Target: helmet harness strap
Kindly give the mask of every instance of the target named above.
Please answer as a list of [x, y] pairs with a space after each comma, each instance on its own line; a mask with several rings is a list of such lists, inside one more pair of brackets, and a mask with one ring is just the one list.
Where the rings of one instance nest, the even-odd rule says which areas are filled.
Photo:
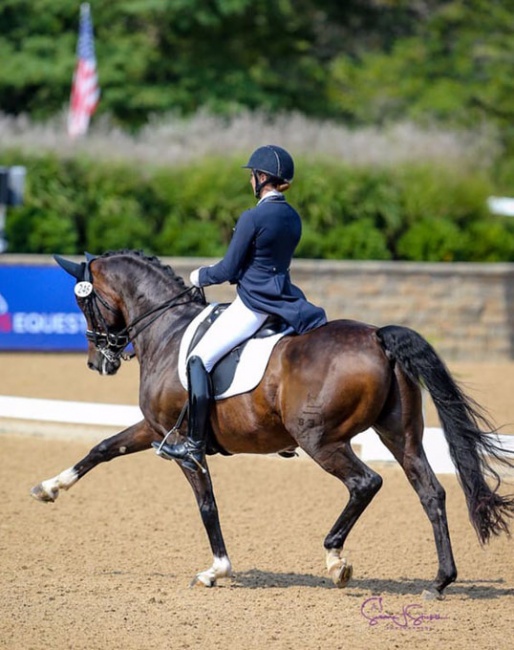
[[259, 180], [259, 174], [266, 173], [252, 168], [252, 172], [255, 184], [255, 188], [254, 193], [256, 198], [260, 200], [262, 190], [271, 180], [271, 176], [268, 174], [266, 174], [266, 178], [261, 182]]

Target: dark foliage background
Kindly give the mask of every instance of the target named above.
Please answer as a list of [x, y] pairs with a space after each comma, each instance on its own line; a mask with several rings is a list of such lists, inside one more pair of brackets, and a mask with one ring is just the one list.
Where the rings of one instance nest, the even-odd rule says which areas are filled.
[[[102, 97], [94, 122], [103, 120], [135, 135], [153, 119], [172, 114], [183, 120], [202, 111], [230, 120], [248, 110], [271, 116], [294, 111], [316, 120], [340, 123], [354, 129], [372, 127], [385, 128], [400, 121], [458, 131], [488, 128], [497, 146], [497, 156], [474, 170], [449, 168], [419, 156], [414, 165], [354, 168], [335, 154], [320, 162], [300, 153], [301, 172], [291, 196], [306, 220], [300, 255], [341, 258], [513, 261], [513, 231], [508, 219], [489, 216], [485, 201], [491, 193], [510, 192], [514, 179], [514, 26], [511, 3], [494, 0], [178, 0], [91, 0]], [[0, 164], [26, 164], [29, 170], [26, 206], [9, 212], [8, 231], [11, 252], [78, 252], [124, 246], [141, 246], [163, 254], [221, 254], [239, 211], [249, 205], [248, 187], [235, 188], [233, 173], [218, 173], [239, 166], [231, 152], [219, 151], [219, 157], [186, 162], [171, 171], [166, 163], [145, 171], [127, 159], [125, 166], [84, 156], [33, 151], [2, 143]], [[3, 0], [0, 6], [0, 110], [7, 116], [27, 115], [31, 124], [54, 118], [68, 102], [74, 64], [80, 3], [75, 0]]]

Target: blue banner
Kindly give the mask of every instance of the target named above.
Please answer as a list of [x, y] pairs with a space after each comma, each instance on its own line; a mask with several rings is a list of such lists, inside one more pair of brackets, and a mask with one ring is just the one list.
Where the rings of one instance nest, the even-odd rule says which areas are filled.
[[0, 266], [0, 351], [84, 351], [87, 347], [85, 336], [86, 322], [76, 303], [73, 289], [76, 281], [59, 267], [37, 266]]

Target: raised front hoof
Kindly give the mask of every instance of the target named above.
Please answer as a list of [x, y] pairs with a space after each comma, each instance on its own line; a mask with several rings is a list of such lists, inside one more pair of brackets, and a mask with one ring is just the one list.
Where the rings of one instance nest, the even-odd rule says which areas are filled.
[[444, 593], [437, 590], [437, 589], [433, 587], [428, 589], [423, 590], [422, 594], [422, 598], [427, 601], [437, 600], [441, 601], [445, 599]]
[[42, 484], [38, 484], [38, 485], [31, 489], [30, 493], [33, 498], [38, 501], [48, 503], [55, 502], [59, 494], [59, 490], [55, 489], [48, 491], [44, 488]]

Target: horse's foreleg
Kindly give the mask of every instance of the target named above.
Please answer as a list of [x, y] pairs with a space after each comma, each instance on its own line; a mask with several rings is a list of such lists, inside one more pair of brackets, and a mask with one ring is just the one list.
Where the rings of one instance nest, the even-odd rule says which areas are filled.
[[97, 445], [81, 460], [73, 466], [66, 469], [56, 476], [41, 482], [31, 490], [31, 495], [37, 500], [43, 502], [54, 502], [57, 498], [61, 489], [67, 490], [71, 487], [81, 478], [100, 463], [109, 461], [119, 456], [141, 451], [150, 448], [152, 441], [158, 438], [146, 421], [142, 421], [103, 441]]
[[324, 541], [327, 570], [334, 584], [339, 587], [344, 587], [352, 577], [353, 569], [342, 551], [346, 539], [351, 530], [363, 512], [382, 485], [382, 478], [362, 462], [354, 453], [349, 443], [334, 443], [328, 446], [320, 448], [313, 453], [306, 450], [321, 467], [341, 480], [349, 491], [349, 501], [327, 536]]
[[185, 475], [193, 489], [200, 513], [209, 541], [213, 555], [213, 563], [210, 568], [197, 574], [193, 579], [190, 586], [201, 586], [212, 587], [216, 585], [218, 579], [232, 577], [232, 566], [226, 550], [220, 524], [218, 511], [214, 495], [211, 477], [206, 464], [207, 473], [193, 472], [183, 469]]

